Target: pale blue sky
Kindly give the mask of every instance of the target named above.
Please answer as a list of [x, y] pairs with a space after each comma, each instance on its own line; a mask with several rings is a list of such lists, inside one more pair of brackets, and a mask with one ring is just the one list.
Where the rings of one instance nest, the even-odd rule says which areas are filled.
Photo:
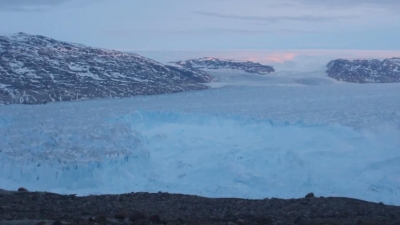
[[236, 49], [325, 49], [400, 50], [400, 0], [394, 0], [33, 0], [0, 0], [0, 33], [8, 33], [23, 32], [48, 36], [56, 39], [80, 43], [98, 47], [126, 50], [142, 50], [203, 49], [223, 50]]

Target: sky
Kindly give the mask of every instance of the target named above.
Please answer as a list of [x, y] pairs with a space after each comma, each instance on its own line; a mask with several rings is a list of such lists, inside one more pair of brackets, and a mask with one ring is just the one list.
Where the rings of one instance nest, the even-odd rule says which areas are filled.
[[335, 50], [400, 51], [400, 0], [4, 0], [0, 0], [0, 33], [5, 34], [20, 32], [38, 34], [65, 41], [80, 43], [91, 46], [129, 51], [180, 50]]

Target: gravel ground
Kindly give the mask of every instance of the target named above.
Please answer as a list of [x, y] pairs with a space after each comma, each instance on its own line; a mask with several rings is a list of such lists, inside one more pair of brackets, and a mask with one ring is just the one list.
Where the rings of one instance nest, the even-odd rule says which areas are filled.
[[217, 199], [177, 194], [159, 193], [132, 193], [117, 195], [105, 195], [78, 197], [74, 195], [61, 195], [53, 193], [18, 191], [6, 191], [0, 189], [0, 225], [25, 225], [99, 224], [141, 224], [145, 225], [156, 224], [172, 224], [215, 225], [219, 224], [234, 225], [254, 224], [267, 225], [312, 225], [316, 224], [359, 225], [400, 225], [400, 207], [368, 202], [349, 198], [329, 197], [314, 197], [312, 193], [301, 199], [268, 199], [254, 200], [226, 198]]

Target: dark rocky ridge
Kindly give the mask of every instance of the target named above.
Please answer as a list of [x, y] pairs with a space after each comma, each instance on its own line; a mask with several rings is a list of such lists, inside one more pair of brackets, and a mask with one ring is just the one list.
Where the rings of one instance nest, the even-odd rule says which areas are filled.
[[339, 59], [331, 61], [327, 65], [328, 69], [327, 71], [328, 76], [340, 81], [352, 82], [359, 83], [389, 83], [400, 82], [400, 58], [389, 58], [391, 59], [379, 60], [375, 59], [369, 60], [351, 60]]
[[64, 224], [180, 224], [215, 225], [219, 224], [234, 225], [257, 225], [310, 225], [323, 224], [352, 225], [396, 225], [400, 224], [400, 207], [374, 203], [354, 199], [331, 197], [327, 198], [319, 197], [314, 197], [310, 193], [306, 198], [285, 200], [281, 199], [270, 199], [254, 200], [225, 198], [213, 199], [187, 195], [160, 193], [134, 193], [118, 195], [109, 195], [78, 197], [71, 195], [62, 195], [50, 193], [28, 192], [12, 192], [0, 191], [0, 224], [10, 224], [10, 220], [27, 220], [32, 222], [25, 224], [36, 224], [31, 221], [49, 220], [48, 225], [59, 219]]
[[273, 67], [267, 65], [263, 65], [259, 63], [249, 62], [251, 61], [241, 62], [229, 60], [223, 60], [215, 58], [209, 57], [204, 57], [206, 58], [192, 59], [183, 61], [173, 62], [174, 64], [183, 67], [181, 68], [196, 69], [229, 69], [247, 72], [248, 73], [263, 75], [267, 75], [275, 71]]
[[161, 94], [205, 89], [208, 88], [200, 83], [212, 82], [213, 78], [203, 71], [168, 66], [135, 54], [89, 47], [82, 45], [63, 42], [41, 36], [20, 33], [10, 36], [0, 36], [0, 104], [22, 103], [33, 104], [56, 101], [66, 101], [84, 99], [127, 97], [137, 95]]

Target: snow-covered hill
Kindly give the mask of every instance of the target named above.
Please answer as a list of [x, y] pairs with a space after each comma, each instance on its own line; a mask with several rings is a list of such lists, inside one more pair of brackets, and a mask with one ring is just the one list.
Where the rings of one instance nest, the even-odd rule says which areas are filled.
[[379, 60], [375, 59], [367, 60], [351, 60], [339, 59], [329, 62], [327, 66], [328, 68], [327, 72], [329, 76], [340, 81], [343, 81], [359, 83], [385, 83], [400, 82], [400, 58], [389, 58], [391, 59]]
[[241, 71], [249, 73], [263, 75], [267, 75], [275, 71], [273, 67], [256, 63], [249, 61], [244, 62], [228, 60], [222, 60], [217, 58], [209, 57], [203, 57], [205, 58], [193, 59], [182, 61], [174, 62], [174, 64], [180, 66], [184, 68], [193, 69], [195, 68], [200, 69], [228, 69]]
[[136, 54], [88, 47], [83, 45], [63, 42], [41, 36], [19, 33], [8, 36], [0, 36], [0, 104], [18, 103], [37, 104], [54, 101], [66, 101], [82, 99], [125, 97], [137, 95], [144, 95], [170, 93], [191, 90], [207, 89], [208, 88], [200, 83], [212, 82], [213, 78], [202, 71], [165, 65]]

